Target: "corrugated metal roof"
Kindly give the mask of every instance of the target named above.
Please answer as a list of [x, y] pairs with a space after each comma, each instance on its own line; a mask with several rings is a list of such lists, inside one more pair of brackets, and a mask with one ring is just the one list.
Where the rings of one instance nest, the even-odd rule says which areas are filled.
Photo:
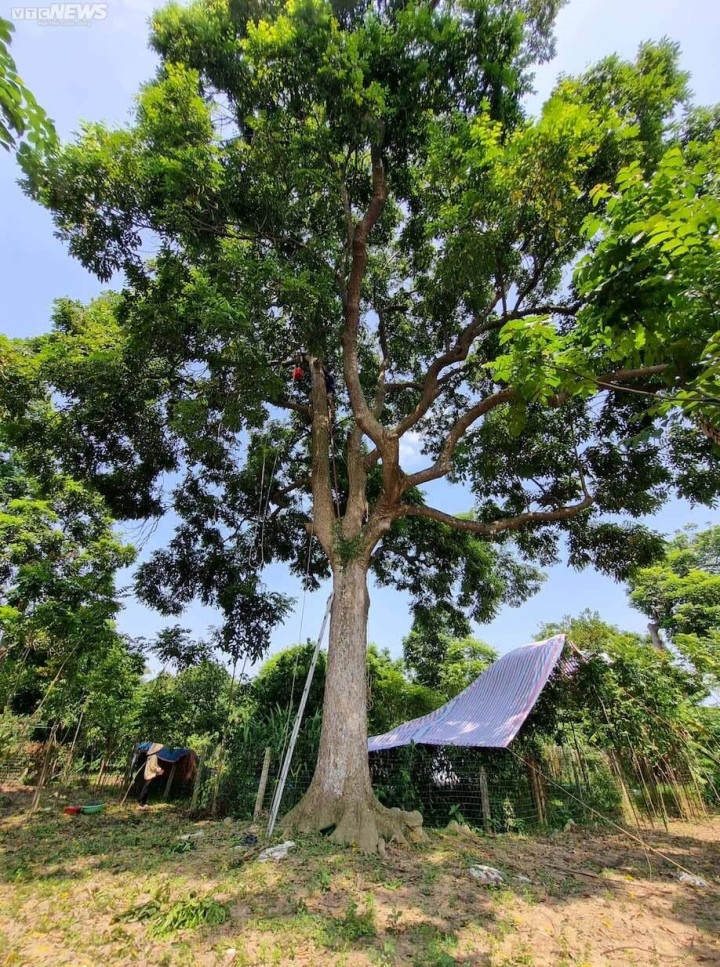
[[405, 723], [382, 735], [371, 737], [368, 741], [368, 751], [376, 751], [409, 744], [449, 745], [494, 748], [505, 748], [512, 742], [534, 706], [541, 691], [559, 660], [567, 637], [561, 634], [548, 639], [524, 645], [499, 658], [468, 687], [444, 706], [429, 714]]

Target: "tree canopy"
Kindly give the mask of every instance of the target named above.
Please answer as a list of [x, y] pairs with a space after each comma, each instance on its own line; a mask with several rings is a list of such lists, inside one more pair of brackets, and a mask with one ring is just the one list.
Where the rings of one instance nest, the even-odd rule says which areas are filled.
[[24, 690], [36, 691], [35, 677], [51, 679], [63, 669], [76, 667], [92, 655], [97, 656], [118, 637], [112, 624], [120, 608], [116, 578], [118, 569], [134, 562], [135, 550], [118, 539], [102, 498], [66, 476], [57, 475], [40, 481], [29, 472], [17, 456], [6, 451], [0, 458], [0, 624], [3, 632], [0, 647], [0, 675], [3, 705], [20, 686], [18, 677], [24, 681]]
[[660, 647], [659, 632], [665, 632], [670, 644], [700, 672], [711, 675], [716, 683], [720, 678], [720, 527], [713, 527], [706, 530], [679, 534], [669, 543], [664, 558], [650, 567], [638, 569], [630, 578], [630, 599], [650, 620], [650, 629]]
[[599, 614], [588, 609], [574, 617], [566, 616], [559, 621], [542, 625], [538, 632], [542, 638], [560, 632], [567, 633], [578, 650], [570, 659], [566, 672], [555, 677], [544, 691], [533, 713], [534, 728], [547, 734], [554, 728], [558, 733], [576, 724], [589, 742], [630, 759], [633, 769], [638, 769], [633, 757], [641, 757], [667, 781], [677, 763], [692, 764], [694, 755], [706, 744], [707, 729], [698, 706], [709, 694], [700, 676], [677, 662], [669, 652], [653, 650], [645, 636], [623, 630], [602, 619]]

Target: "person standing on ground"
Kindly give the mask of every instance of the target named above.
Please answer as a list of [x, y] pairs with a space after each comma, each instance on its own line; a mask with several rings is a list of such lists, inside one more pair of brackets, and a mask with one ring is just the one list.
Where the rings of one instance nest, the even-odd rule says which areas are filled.
[[147, 753], [147, 757], [143, 773], [144, 783], [139, 799], [139, 805], [142, 810], [148, 808], [148, 802], [149, 792], [154, 780], [158, 777], [163, 775], [164, 771], [159, 764], [158, 753], [163, 747], [160, 743], [152, 743]]

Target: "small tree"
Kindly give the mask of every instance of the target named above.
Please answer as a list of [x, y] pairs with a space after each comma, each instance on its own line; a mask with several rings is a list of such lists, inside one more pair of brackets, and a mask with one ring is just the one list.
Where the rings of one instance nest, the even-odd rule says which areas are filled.
[[[17, 439], [62, 454], [128, 514], [163, 510], [158, 483], [169, 470], [177, 474], [171, 500], [179, 519], [176, 536], [138, 575], [148, 601], [171, 613], [196, 596], [223, 609], [228, 640], [256, 655], [281, 609], [258, 581], [263, 565], [279, 559], [312, 584], [331, 573], [334, 590], [322, 736], [314, 782], [288, 820], [304, 829], [335, 827], [334, 839], [374, 849], [380, 836], [402, 836], [403, 818], [380, 807], [372, 795], [366, 749], [365, 661], [369, 571], [381, 582], [407, 590], [421, 606], [442, 601], [483, 619], [528, 587], [505, 543], [513, 536], [524, 553], [549, 563], [566, 541], [572, 566], [594, 565], [620, 578], [658, 553], [661, 541], [638, 525], [608, 521], [606, 514], [651, 514], [673, 489], [708, 500], [718, 487], [711, 441], [674, 416], [697, 404], [712, 422], [712, 403], [703, 385], [716, 328], [713, 289], [700, 284], [717, 255], [716, 136], [711, 124], [678, 132], [672, 124], [688, 93], [672, 44], [645, 45], [632, 65], [612, 57], [580, 78], [562, 80], [535, 121], [521, 110], [533, 65], [550, 57], [556, 0], [411, 0], [391, 4], [303, 0], [262, 4], [201, 0], [186, 7], [172, 5], [153, 17], [152, 42], [162, 61], [158, 77], [141, 92], [134, 125], [114, 131], [92, 124], [52, 162], [35, 194], [54, 214], [58, 233], [78, 258], [102, 279], [123, 270], [128, 286], [120, 299], [61, 308], [55, 333], [10, 352], [32, 391], [64, 401], [50, 422], [25, 409], [26, 396], [8, 393]], [[436, 505], [435, 481], [463, 483], [476, 499], [470, 518]], [[402, 457], [405, 442], [418, 442], [425, 465], [410, 469]]]
[[696, 769], [700, 759], [699, 752], [706, 743], [700, 705], [709, 693], [695, 671], [680, 665], [667, 650], [655, 651], [645, 636], [625, 631], [603, 620], [598, 613], [587, 610], [574, 617], [566, 616], [558, 622], [543, 625], [538, 632], [543, 637], [562, 632], [566, 633], [581, 652], [567, 674], [556, 675], [541, 695], [531, 720], [540, 732], [560, 731], [570, 723], [576, 724], [587, 740], [601, 748], [615, 751], [639, 780], [643, 780], [642, 769], [657, 770], [656, 776], [674, 780], [674, 770], [679, 767], [682, 774]]
[[238, 702], [238, 693], [232, 686], [231, 676], [221, 664], [210, 660], [203, 660], [198, 664], [184, 669], [176, 675], [161, 673], [143, 684], [137, 695], [137, 729], [143, 740], [158, 741], [166, 745], [185, 746], [192, 736], [204, 736], [218, 739], [226, 730], [233, 705]]
[[424, 686], [438, 690], [445, 700], [453, 697], [465, 688], [487, 668], [498, 656], [495, 650], [483, 642], [469, 636], [470, 625], [463, 615], [454, 615], [441, 608], [420, 609], [416, 613], [411, 632], [403, 641], [403, 651], [405, 662], [415, 681]]

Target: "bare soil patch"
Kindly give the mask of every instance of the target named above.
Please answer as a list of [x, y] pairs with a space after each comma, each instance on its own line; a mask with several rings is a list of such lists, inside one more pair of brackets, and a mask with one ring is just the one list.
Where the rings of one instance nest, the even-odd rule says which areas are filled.
[[[17, 787], [0, 791], [0, 965], [222, 965], [410, 965], [420, 967], [547, 965], [601, 967], [720, 963], [720, 819], [640, 831], [647, 845], [666, 854], [667, 860], [613, 830], [580, 828], [549, 837], [483, 836], [468, 832], [429, 832], [430, 842], [407, 848], [389, 847], [386, 859], [336, 847], [322, 837], [301, 839], [285, 861], [260, 864], [242, 843], [248, 827], [232, 822], [190, 822], [181, 809], [163, 805], [146, 812], [110, 804], [100, 816], [65, 816], [62, 794], [44, 799], [40, 812], [28, 819], [29, 793]], [[505, 875], [501, 887], [483, 886], [468, 873], [476, 863], [495, 867]], [[708, 881], [708, 888], [694, 888], [679, 882], [672, 860]], [[185, 844], [180, 835], [203, 833]]]

